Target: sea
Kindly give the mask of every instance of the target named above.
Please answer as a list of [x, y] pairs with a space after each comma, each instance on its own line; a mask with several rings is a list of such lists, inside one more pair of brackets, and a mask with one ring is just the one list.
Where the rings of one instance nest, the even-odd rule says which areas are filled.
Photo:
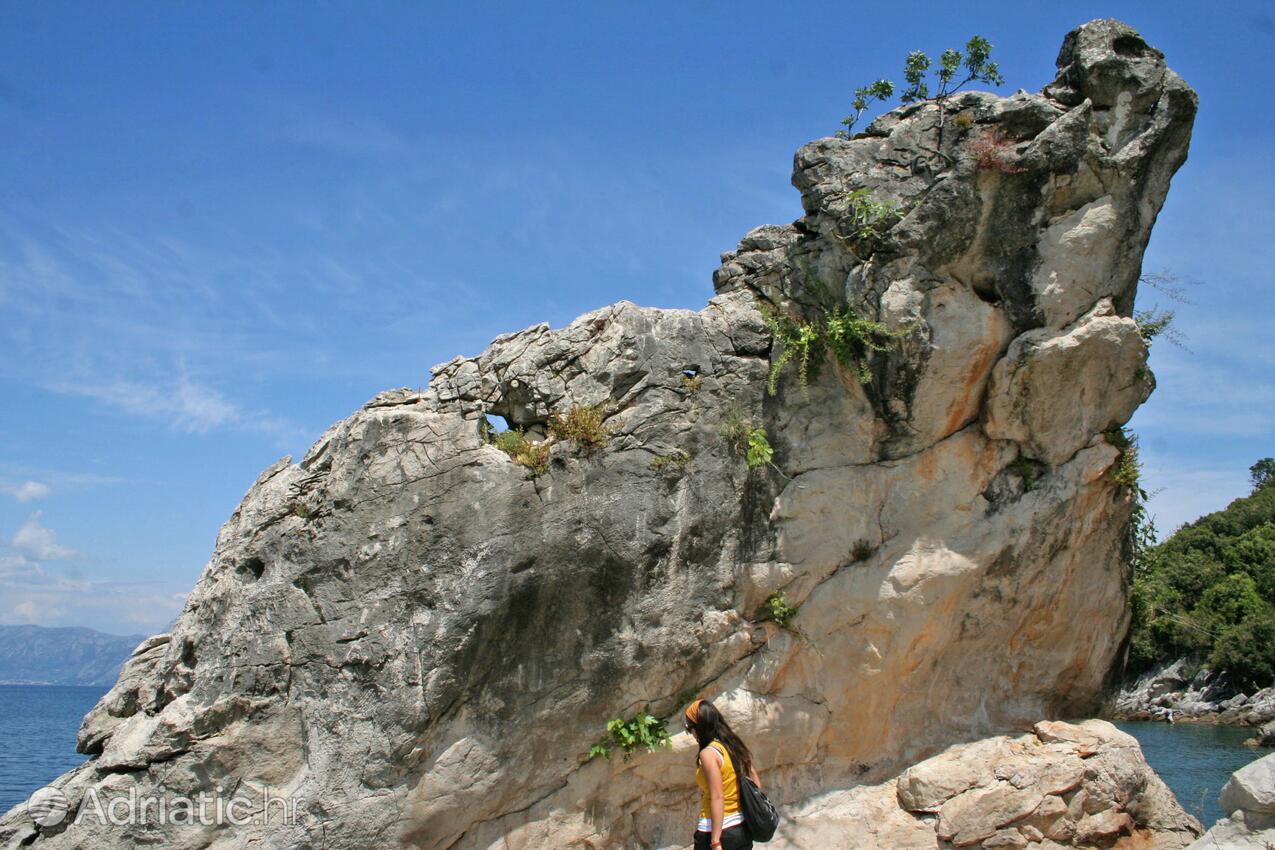
[[[75, 752], [75, 736], [83, 717], [105, 693], [106, 688], [35, 685], [0, 685], [0, 814], [26, 801], [30, 794], [86, 759]], [[1218, 793], [1234, 770], [1272, 751], [1244, 746], [1242, 742], [1253, 734], [1251, 729], [1183, 723], [1119, 722], [1118, 726], [1138, 739], [1149, 763], [1171, 788], [1184, 808], [1208, 827], [1224, 815], [1218, 803]]]

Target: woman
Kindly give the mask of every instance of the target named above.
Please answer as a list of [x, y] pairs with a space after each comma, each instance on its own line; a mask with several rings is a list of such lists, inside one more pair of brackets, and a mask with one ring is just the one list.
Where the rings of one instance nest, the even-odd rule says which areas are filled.
[[743, 821], [737, 779], [737, 769], [760, 786], [760, 781], [751, 752], [730, 727], [712, 703], [697, 698], [687, 709], [684, 716], [684, 729], [698, 741], [699, 751], [696, 781], [701, 793], [699, 818], [694, 838], [694, 850], [752, 850], [753, 842]]

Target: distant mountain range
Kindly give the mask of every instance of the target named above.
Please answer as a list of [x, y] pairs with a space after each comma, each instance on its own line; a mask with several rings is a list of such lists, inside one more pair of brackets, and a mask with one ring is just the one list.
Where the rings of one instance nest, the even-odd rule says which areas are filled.
[[80, 627], [52, 628], [29, 625], [0, 625], [0, 684], [50, 684], [55, 685], [110, 686], [116, 681], [121, 666], [144, 637], [111, 635]]

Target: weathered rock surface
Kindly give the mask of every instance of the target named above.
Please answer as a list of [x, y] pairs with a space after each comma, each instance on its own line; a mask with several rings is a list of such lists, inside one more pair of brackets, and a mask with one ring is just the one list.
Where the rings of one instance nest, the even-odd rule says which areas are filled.
[[[1120, 452], [1106, 438], [1152, 390], [1145, 349], [1131, 316], [1142, 254], [1173, 173], [1185, 159], [1197, 98], [1137, 34], [1117, 22], [1097, 21], [1066, 37], [1057, 81], [1042, 94], [960, 94], [946, 105], [915, 104], [884, 115], [856, 140], [819, 139], [797, 152], [794, 179], [807, 214], [795, 224], [750, 231], [715, 274], [716, 295], [701, 312], [610, 305], [555, 331], [543, 325], [497, 338], [483, 354], [437, 366], [426, 392], [387, 391], [326, 433], [297, 464], [286, 458], [262, 473], [230, 520], [171, 634], [141, 648], [80, 732], [80, 749], [97, 757], [56, 782], [77, 813], [91, 794], [192, 793], [215, 786], [301, 799], [299, 818], [238, 826], [72, 824], [37, 831], [20, 809], [0, 820], [0, 840], [42, 848], [190, 847], [655, 848], [689, 844], [695, 795], [691, 741], [627, 762], [586, 759], [607, 721], [643, 707], [667, 716], [697, 692], [713, 697], [756, 750], [767, 785], [794, 816], [772, 847], [816, 846], [801, 837], [877, 811], [903, 825], [876, 846], [936, 846], [936, 827], [870, 791], [949, 745], [1094, 711], [1127, 629], [1129, 577], [1119, 558], [1132, 499], [1110, 476]], [[1177, 842], [1181, 811], [1151, 781], [1132, 747], [1093, 727], [1056, 727], [1004, 754], [1005, 776], [971, 773], [905, 779], [910, 805], [937, 809], [938, 831], [987, 846], [1106, 844], [1143, 829]], [[867, 356], [868, 383], [829, 361], [802, 391], [790, 369], [773, 398], [765, 392], [773, 343], [762, 310], [815, 319], [840, 305], [909, 333], [890, 353]], [[582, 404], [607, 404], [609, 443], [591, 452], [559, 439], [538, 477], [484, 439], [488, 413], [542, 436], [550, 415]], [[848, 224], [847, 195], [860, 187], [903, 212], [880, 238], [865, 239]], [[774, 465], [750, 470], [722, 425], [764, 427], [774, 448]], [[800, 611], [790, 632], [757, 618], [760, 603], [780, 589]], [[994, 161], [977, 152], [989, 139], [1000, 145]]]
[[1040, 723], [1033, 734], [994, 737], [953, 747], [908, 769], [895, 781], [821, 794], [791, 809], [785, 835], [793, 847], [834, 847], [850, 850], [888, 848], [931, 850], [948, 847], [1039, 848], [1074, 846], [1183, 848], [1202, 831], [1197, 821], [1182, 811], [1168, 790], [1143, 759], [1135, 740], [1104, 721], [1087, 721], [1082, 724]]
[[[1106, 713], [1118, 719], [1151, 720], [1190, 720], [1224, 724], [1261, 726], [1275, 721], [1275, 687], [1262, 689], [1249, 694], [1243, 693], [1223, 675], [1207, 669], [1195, 669], [1183, 658], [1144, 674], [1118, 692]], [[1269, 746], [1275, 745], [1275, 736], [1259, 734], [1253, 743]]]
[[1221, 792], [1220, 803], [1229, 816], [1219, 821], [1190, 846], [1191, 850], [1266, 850], [1275, 845], [1275, 753], [1256, 761], [1236, 771]]

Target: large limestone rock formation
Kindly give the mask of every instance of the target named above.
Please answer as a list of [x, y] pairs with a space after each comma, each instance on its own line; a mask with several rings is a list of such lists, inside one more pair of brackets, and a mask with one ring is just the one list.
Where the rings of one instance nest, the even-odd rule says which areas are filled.
[[[795, 224], [750, 231], [715, 274], [716, 295], [701, 312], [610, 305], [555, 331], [543, 325], [500, 337], [482, 354], [437, 366], [426, 392], [387, 391], [326, 432], [298, 464], [286, 458], [262, 473], [230, 520], [171, 634], [145, 642], [80, 731], [80, 749], [96, 758], [56, 781], [76, 816], [95, 799], [137, 793], [285, 794], [302, 801], [297, 819], [235, 826], [70, 824], [38, 830], [20, 809], [0, 821], [0, 838], [35, 847], [609, 848], [686, 846], [694, 822], [691, 742], [629, 761], [586, 758], [608, 721], [642, 708], [667, 716], [697, 692], [715, 698], [757, 751], [767, 784], [794, 815], [773, 847], [795, 847], [828, 816], [819, 801], [882, 783], [950, 745], [1093, 710], [1126, 632], [1128, 577], [1119, 557], [1132, 498], [1112, 480], [1120, 452], [1106, 432], [1124, 423], [1153, 387], [1144, 345], [1131, 315], [1143, 250], [1175, 169], [1185, 160], [1196, 95], [1132, 29], [1098, 20], [1066, 36], [1056, 81], [1039, 94], [968, 94], [891, 111], [854, 140], [819, 139], [797, 152], [794, 177], [806, 214]], [[884, 353], [857, 351], [868, 380], [828, 359], [802, 390], [796, 362], [782, 374], [774, 397], [766, 389], [773, 343], [764, 310], [815, 322], [842, 305], [907, 334]], [[609, 442], [592, 452], [569, 440], [555, 440], [539, 476], [484, 439], [489, 413], [540, 436], [554, 413], [606, 403]], [[752, 470], [727, 432], [765, 428], [774, 463]], [[853, 221], [857, 189], [899, 209], [866, 234]], [[788, 630], [758, 619], [758, 607], [777, 590], [801, 610]], [[1171, 799], [1156, 810], [1122, 809], [1134, 831], [1174, 818]]]

